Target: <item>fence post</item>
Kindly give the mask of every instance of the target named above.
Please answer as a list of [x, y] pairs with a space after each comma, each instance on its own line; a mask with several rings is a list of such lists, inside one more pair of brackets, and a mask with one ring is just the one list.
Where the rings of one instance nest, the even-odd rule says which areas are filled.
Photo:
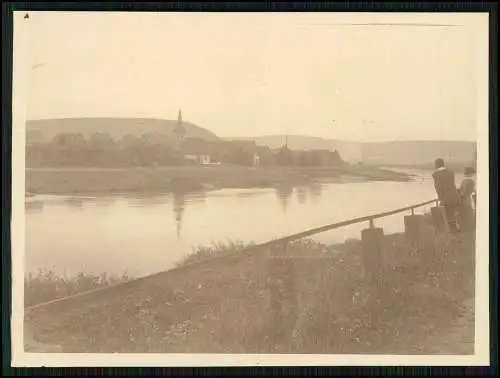
[[415, 215], [414, 208], [411, 208], [411, 215], [407, 216], [404, 216], [405, 235], [408, 241], [412, 243], [417, 242], [420, 236], [420, 230], [421, 216]]
[[382, 267], [383, 242], [384, 236], [383, 229], [374, 227], [373, 220], [372, 218], [370, 221], [370, 227], [362, 230], [361, 237], [362, 253], [366, 278], [371, 282], [378, 285], [380, 278]]

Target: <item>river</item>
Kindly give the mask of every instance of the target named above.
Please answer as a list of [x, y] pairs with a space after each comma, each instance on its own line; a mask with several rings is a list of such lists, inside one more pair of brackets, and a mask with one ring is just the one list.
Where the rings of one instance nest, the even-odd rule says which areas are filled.
[[[435, 193], [429, 172], [420, 172], [418, 178], [411, 182], [360, 182], [317, 184], [299, 187], [285, 187], [277, 189], [226, 189], [204, 193], [152, 196], [140, 198], [102, 196], [95, 198], [40, 195], [26, 199], [26, 273], [47, 269], [59, 274], [73, 275], [78, 272], [121, 274], [125, 272], [136, 277], [169, 269], [197, 246], [229, 241], [254, 242], [264, 242], [276, 237], [283, 236], [343, 220], [398, 208], [435, 198]], [[349, 239], [359, 238], [361, 229], [367, 224], [358, 224], [320, 234], [312, 239], [325, 243], [339, 243]], [[375, 221], [376, 225], [384, 227], [385, 234], [403, 231], [403, 213]], [[462, 179], [457, 175], [457, 184]], [[429, 207], [416, 211], [422, 212]]]

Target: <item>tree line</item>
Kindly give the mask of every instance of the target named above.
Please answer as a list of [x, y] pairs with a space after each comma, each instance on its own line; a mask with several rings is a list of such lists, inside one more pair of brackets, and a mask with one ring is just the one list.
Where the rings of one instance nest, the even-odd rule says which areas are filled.
[[156, 166], [176, 166], [192, 164], [184, 157], [188, 154], [207, 154], [215, 162], [234, 165], [251, 166], [255, 164], [255, 156], [258, 156], [258, 164], [264, 166], [331, 166], [344, 164], [337, 151], [293, 151], [285, 147], [273, 151], [268, 147], [256, 146], [254, 142], [228, 141], [208, 141], [198, 138], [187, 138], [179, 145], [166, 135], [146, 133], [140, 136], [126, 134], [122, 139], [116, 140], [106, 133], [98, 133], [86, 138], [81, 134], [67, 133], [62, 133], [47, 141], [42, 141], [31, 138], [28, 134], [26, 150], [26, 164], [32, 167], [53, 166], [86, 166], [109, 167]]

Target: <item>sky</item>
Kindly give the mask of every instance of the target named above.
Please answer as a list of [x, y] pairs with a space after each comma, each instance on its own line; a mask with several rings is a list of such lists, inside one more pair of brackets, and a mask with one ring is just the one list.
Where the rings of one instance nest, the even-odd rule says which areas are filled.
[[26, 45], [28, 61], [24, 66], [28, 80], [26, 108], [27, 119], [78, 117], [138, 117], [176, 119], [178, 109], [182, 109], [184, 119], [210, 130], [222, 137], [239, 137], [280, 134], [296, 134], [355, 141], [424, 140], [475, 140], [477, 123], [478, 73], [487, 68], [478, 57], [478, 14], [419, 14], [247, 13], [100, 13], [33, 12], [29, 19], [20, 21], [27, 34]]

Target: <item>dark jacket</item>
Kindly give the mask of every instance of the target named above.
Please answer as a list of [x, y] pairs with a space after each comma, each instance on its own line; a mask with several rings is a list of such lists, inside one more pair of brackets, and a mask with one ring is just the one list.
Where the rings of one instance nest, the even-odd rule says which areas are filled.
[[436, 191], [438, 198], [443, 205], [455, 205], [459, 203], [459, 193], [456, 186], [455, 181], [455, 177], [454, 172], [446, 168], [444, 169], [438, 170], [433, 173], [433, 178]]

